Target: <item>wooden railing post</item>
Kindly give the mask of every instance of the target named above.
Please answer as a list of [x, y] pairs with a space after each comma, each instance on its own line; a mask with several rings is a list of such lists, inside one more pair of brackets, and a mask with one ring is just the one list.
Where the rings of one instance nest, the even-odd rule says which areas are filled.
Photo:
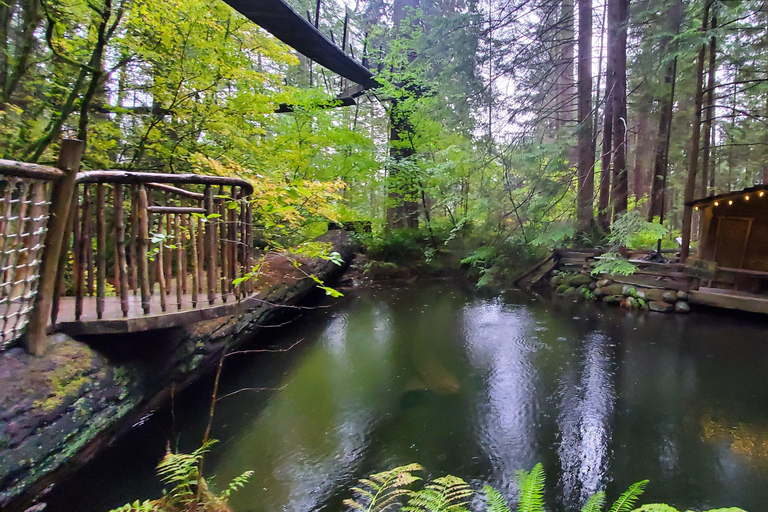
[[84, 142], [76, 139], [63, 139], [61, 143], [61, 149], [56, 167], [65, 172], [65, 177], [57, 181], [52, 188], [52, 196], [46, 236], [41, 258], [40, 277], [32, 309], [29, 315], [29, 321], [25, 343], [27, 352], [37, 356], [42, 356], [47, 347], [46, 329], [48, 317], [56, 290], [57, 276], [59, 271], [58, 264], [67, 232], [67, 223], [73, 200], [76, 178], [84, 148]]

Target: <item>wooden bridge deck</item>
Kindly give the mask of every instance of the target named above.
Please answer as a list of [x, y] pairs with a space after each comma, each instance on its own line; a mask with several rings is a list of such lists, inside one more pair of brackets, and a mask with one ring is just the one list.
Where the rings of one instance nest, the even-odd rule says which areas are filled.
[[214, 305], [208, 305], [207, 296], [197, 302], [197, 307], [193, 307], [191, 294], [182, 295], [182, 307], [178, 309], [175, 292], [167, 296], [166, 312], [162, 312], [158, 294], [153, 294], [150, 301], [151, 314], [147, 315], [143, 314], [140, 296], [129, 295], [129, 310], [127, 318], [123, 316], [119, 297], [106, 297], [104, 303], [104, 312], [101, 319], [96, 318], [96, 297], [83, 297], [83, 313], [79, 320], [75, 320], [75, 297], [61, 297], [59, 312], [56, 329], [71, 336], [82, 335], [99, 335], [119, 333], [129, 333], [180, 326], [224, 316], [239, 314], [258, 305], [259, 301], [256, 294], [237, 301], [231, 294], [225, 304], [218, 295]]

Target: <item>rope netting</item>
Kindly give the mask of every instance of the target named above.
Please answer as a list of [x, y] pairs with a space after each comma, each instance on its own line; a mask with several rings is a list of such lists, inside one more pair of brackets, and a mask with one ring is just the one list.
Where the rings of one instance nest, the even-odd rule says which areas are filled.
[[28, 322], [28, 315], [31, 310], [37, 288], [37, 282], [40, 276], [40, 265], [50, 203], [50, 182], [26, 178], [0, 177], [0, 352], [17, 344]]

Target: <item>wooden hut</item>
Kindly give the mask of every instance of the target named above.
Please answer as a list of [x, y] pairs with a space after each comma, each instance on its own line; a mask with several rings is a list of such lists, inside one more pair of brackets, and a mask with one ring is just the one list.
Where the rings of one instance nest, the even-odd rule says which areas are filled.
[[768, 273], [768, 184], [745, 189], [741, 191], [712, 196], [694, 201], [692, 206], [701, 213], [701, 235], [697, 258], [716, 262], [720, 268], [758, 271]]
[[711, 262], [712, 274], [703, 276], [699, 285], [693, 287], [692, 294], [697, 296], [695, 301], [711, 305], [764, 313], [768, 313], [768, 183], [737, 191], [711, 196], [693, 201], [689, 205], [701, 213], [701, 233], [696, 260], [700, 262]]

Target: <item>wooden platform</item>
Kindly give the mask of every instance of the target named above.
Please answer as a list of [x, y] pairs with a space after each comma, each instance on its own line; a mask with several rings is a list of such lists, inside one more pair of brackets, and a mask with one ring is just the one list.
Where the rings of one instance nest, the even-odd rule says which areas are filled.
[[768, 296], [747, 293], [732, 290], [702, 287], [698, 290], [693, 290], [689, 292], [689, 301], [694, 304], [698, 304], [729, 309], [745, 311], [764, 314], [768, 314]]
[[258, 305], [260, 300], [254, 295], [238, 301], [231, 295], [225, 304], [219, 295], [214, 305], [209, 305], [207, 298], [197, 303], [197, 307], [192, 307], [192, 295], [182, 295], [182, 309], [178, 308], [175, 295], [168, 295], [166, 311], [162, 312], [158, 295], [154, 294], [151, 299], [151, 314], [144, 316], [139, 296], [129, 295], [129, 312], [127, 318], [123, 315], [118, 297], [106, 297], [105, 302], [105, 309], [101, 320], [96, 317], [96, 297], [85, 297], [83, 305], [84, 313], [79, 320], [75, 320], [75, 297], [65, 297], [61, 299], [60, 310], [55, 330], [63, 332], [71, 336], [82, 335], [99, 335], [119, 333], [131, 333], [180, 326], [230, 315], [240, 314]]

